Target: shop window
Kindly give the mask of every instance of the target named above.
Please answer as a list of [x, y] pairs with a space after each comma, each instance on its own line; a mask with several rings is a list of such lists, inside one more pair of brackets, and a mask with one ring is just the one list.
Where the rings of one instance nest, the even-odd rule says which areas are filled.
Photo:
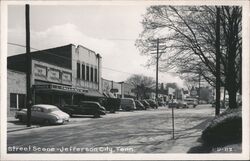
[[10, 108], [19, 109], [26, 108], [25, 105], [26, 107], [25, 100], [25, 94], [22, 94], [10, 93]]
[[89, 81], [89, 74], [90, 70], [89, 72], [89, 66], [86, 66], [87, 71], [86, 72], [87, 76], [86, 74], [87, 81]]
[[80, 63], [77, 63], [77, 79], [80, 79]]
[[97, 79], [98, 75], [96, 67], [95, 70], [95, 81], [97, 84], [98, 77]]
[[86, 65], [82, 64], [82, 79], [85, 80], [86, 79], [85, 76], [85, 66]]
[[17, 94], [11, 93], [10, 94], [10, 108], [16, 108], [17, 110]]
[[25, 97], [26, 99], [25, 94], [18, 94], [18, 107], [21, 109], [26, 108], [26, 103], [25, 105], [26, 100]]
[[93, 74], [94, 71], [92, 66], [91, 68], [91, 82], [95, 81], [94, 80], [94, 72]]

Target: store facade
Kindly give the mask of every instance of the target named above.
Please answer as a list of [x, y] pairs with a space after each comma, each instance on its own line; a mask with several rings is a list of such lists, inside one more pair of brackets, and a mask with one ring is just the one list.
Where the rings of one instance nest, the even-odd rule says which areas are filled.
[[[68, 45], [39, 51], [35, 52], [31, 52], [32, 61], [31, 62], [32, 69], [31, 76], [31, 84], [32, 98], [33, 104], [51, 104], [60, 106], [68, 104], [75, 104], [80, 102], [78, 101], [89, 100], [96, 101], [103, 96], [101, 86], [101, 56], [93, 51], [82, 46], [76, 46], [72, 44]], [[26, 76], [26, 54], [22, 54], [14, 56], [8, 57], [8, 70], [19, 72], [23, 73], [23, 78], [27, 77]], [[26, 80], [27, 79], [20, 79], [21, 83], [26, 85]], [[8, 84], [8, 89], [12, 88], [13, 84]], [[24, 91], [23, 89], [23, 93], [26, 93], [26, 86]], [[8, 76], [9, 79], [9, 73]]]

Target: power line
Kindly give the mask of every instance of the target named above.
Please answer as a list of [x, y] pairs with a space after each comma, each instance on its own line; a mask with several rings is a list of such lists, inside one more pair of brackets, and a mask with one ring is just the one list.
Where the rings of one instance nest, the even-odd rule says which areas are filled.
[[102, 68], [116, 72], [122, 73], [130, 75], [135, 75], [135, 73], [131, 73], [118, 70], [106, 67], [102, 67]]
[[[38, 51], [43, 53], [46, 54], [58, 57], [64, 59], [71, 61], [72, 60], [76, 62], [79, 60], [75, 59], [71, 59], [63, 56], [57, 55], [47, 51], [41, 50], [33, 47], [29, 47], [33, 50]], [[110, 71], [121, 73], [129, 75], [136, 75], [136, 73], [132, 73], [119, 70], [108, 67], [103, 66], [102, 68]], [[17, 46], [26, 48], [26, 45], [19, 44], [11, 42], [8, 42], [9, 45]], [[169, 73], [177, 73], [175, 72], [166, 72]]]
[[[73, 59], [72, 59], [65, 57], [54, 54], [53, 53], [38, 49], [31, 47], [31, 49], [41, 52], [46, 54], [51, 55], [62, 58], [68, 60], [78, 61], [79, 60]], [[135, 73], [131, 73], [123, 71], [117, 70], [118, 69], [113, 69], [108, 67], [104, 67], [104, 65], [102, 68], [112, 71], [126, 74], [131, 75], [135, 75]], [[23, 47], [25, 48], [26, 46], [24, 45], [11, 42], [8, 42], [9, 45], [12, 45], [16, 46]]]

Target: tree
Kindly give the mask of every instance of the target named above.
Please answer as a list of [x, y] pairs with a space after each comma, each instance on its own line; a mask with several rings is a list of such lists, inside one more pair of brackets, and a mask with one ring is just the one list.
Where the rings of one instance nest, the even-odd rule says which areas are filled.
[[146, 95], [150, 92], [152, 88], [155, 84], [155, 82], [154, 78], [145, 76], [143, 75], [133, 74], [135, 75], [133, 75], [126, 80], [126, 82], [134, 86], [134, 92], [136, 93], [137, 97], [137, 99], [142, 99], [146, 98]]
[[[187, 6], [152, 6], [147, 9], [142, 22], [144, 29], [137, 40], [136, 45], [141, 53], [145, 55], [150, 55], [151, 47], [151, 40], [157, 38], [155, 37], [165, 38], [166, 42], [166, 53], [161, 55], [160, 60], [160, 71], [176, 70], [184, 79], [191, 80], [196, 73], [199, 73], [210, 85], [215, 86], [216, 82], [216, 68], [215, 64], [216, 56], [216, 35], [216, 7], [212, 6], [197, 6], [193, 7]], [[222, 6], [220, 14], [221, 23], [220, 28], [220, 50], [221, 57], [220, 83], [229, 91], [232, 103], [228, 106], [231, 108], [235, 108], [236, 98], [236, 93], [241, 86], [240, 70], [241, 66], [241, 7], [235, 6]], [[148, 65], [154, 64], [153, 59], [149, 59], [152, 61], [148, 61]], [[232, 86], [233, 82], [236, 85]]]

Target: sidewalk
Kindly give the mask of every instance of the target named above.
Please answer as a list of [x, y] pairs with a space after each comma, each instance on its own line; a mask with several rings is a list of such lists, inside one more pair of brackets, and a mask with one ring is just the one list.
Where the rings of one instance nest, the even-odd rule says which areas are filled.
[[39, 127], [41, 126], [37, 125], [31, 125], [31, 127], [27, 127], [27, 126], [26, 124], [21, 122], [17, 119], [13, 117], [8, 117], [7, 120], [7, 133], [17, 131], [25, 130]]

